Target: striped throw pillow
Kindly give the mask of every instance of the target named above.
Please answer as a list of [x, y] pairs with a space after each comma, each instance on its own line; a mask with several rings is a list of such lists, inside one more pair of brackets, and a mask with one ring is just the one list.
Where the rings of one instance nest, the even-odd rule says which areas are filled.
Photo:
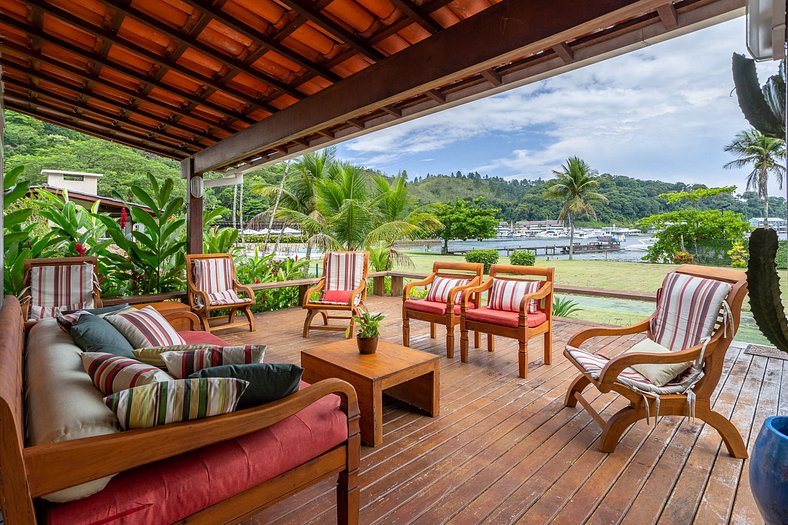
[[105, 395], [137, 386], [172, 380], [170, 376], [158, 368], [124, 357], [102, 352], [84, 352], [82, 356], [83, 367], [90, 376], [95, 386]]
[[183, 345], [185, 341], [157, 310], [151, 306], [147, 306], [141, 309], [107, 316], [106, 320], [125, 336], [134, 348], [160, 346]]
[[200, 378], [156, 383], [130, 388], [113, 394], [104, 398], [104, 403], [117, 415], [120, 425], [124, 430], [152, 427], [172, 423], [199, 419], [228, 413], [234, 410], [241, 396], [250, 382], [233, 378]]
[[[451, 290], [459, 286], [466, 286], [470, 281], [470, 279], [456, 278], [447, 278], [436, 276], [431, 285], [425, 298], [427, 301], [447, 303]], [[455, 295], [454, 304], [460, 304], [462, 299], [463, 293], [459, 293]]]
[[166, 365], [168, 371], [173, 377], [184, 378], [201, 369], [230, 364], [255, 364], [263, 362], [266, 349], [266, 345], [247, 345], [243, 346], [215, 347], [207, 349], [193, 350], [182, 352], [165, 352], [159, 355]]
[[722, 304], [731, 288], [729, 283], [672, 272], [666, 276], [658, 298], [657, 310], [651, 324], [652, 338], [655, 342], [674, 351], [680, 351], [699, 344], [701, 340], [711, 335], [713, 328], [722, 308]]
[[[488, 307], [493, 310], [500, 310], [514, 312], [519, 312], [520, 308], [520, 303], [523, 296], [537, 292], [543, 283], [543, 281], [498, 279], [494, 278], [488, 302]], [[532, 314], [537, 313], [537, 301], [530, 300], [527, 309], [527, 313]]]
[[146, 364], [160, 368], [166, 368], [166, 364], [161, 358], [161, 354], [168, 352], [181, 352], [206, 349], [212, 348], [216, 345], [204, 344], [187, 345], [175, 345], [159, 347], [146, 347], [132, 350], [133, 355], [140, 361]]

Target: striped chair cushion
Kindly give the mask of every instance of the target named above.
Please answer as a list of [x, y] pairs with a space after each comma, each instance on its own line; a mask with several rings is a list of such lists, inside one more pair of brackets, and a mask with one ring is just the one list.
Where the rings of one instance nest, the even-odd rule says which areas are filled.
[[250, 303], [253, 301], [249, 298], [243, 298], [239, 297], [236, 291], [231, 289], [220, 292], [209, 293], [208, 296], [211, 306], [215, 306], [239, 304]]
[[179, 345], [185, 344], [184, 340], [159, 312], [151, 306], [147, 306], [141, 309], [107, 316], [106, 320], [122, 333], [131, 344], [133, 348], [141, 348], [145, 347]]
[[206, 344], [188, 344], [184, 345], [177, 345], [158, 347], [147, 347], [132, 350], [134, 357], [143, 363], [160, 368], [166, 368], [166, 364], [161, 358], [161, 354], [168, 352], [183, 352], [187, 351], [214, 348], [214, 345]]
[[729, 284], [715, 280], [696, 277], [673, 272], [666, 276], [659, 294], [656, 313], [651, 322], [652, 338], [657, 343], [674, 351], [680, 351], [699, 344], [702, 339], [710, 336], [721, 310], [723, 302], [731, 288]]
[[[462, 278], [448, 278], [436, 276], [430, 286], [425, 299], [427, 301], [447, 303], [451, 290], [459, 286], [466, 286], [470, 281], [470, 279]], [[454, 304], [460, 304], [462, 299], [463, 293], [459, 293], [455, 295]]]
[[[500, 310], [514, 312], [519, 312], [520, 308], [520, 302], [525, 295], [537, 292], [543, 283], [542, 281], [526, 280], [514, 280], [493, 278], [493, 283], [488, 302], [488, 307], [493, 310]], [[534, 314], [537, 312], [537, 301], [531, 300], [528, 304], [527, 313]]]
[[157, 383], [130, 388], [113, 394], [104, 398], [104, 402], [117, 416], [122, 429], [147, 428], [176, 422], [193, 420], [232, 412], [249, 383], [235, 378], [199, 378]]
[[77, 264], [66, 264], [58, 266], [31, 266], [30, 271], [30, 283], [31, 319], [37, 319], [55, 317], [62, 311], [94, 308], [94, 287], [95, 279], [93, 263], [86, 262]]
[[163, 381], [171, 381], [171, 377], [160, 369], [140, 362], [136, 360], [108, 353], [96, 352], [86, 352], [81, 355], [83, 366], [97, 388], [105, 395], [137, 386]]
[[326, 261], [325, 280], [326, 278], [325, 290], [329, 291], [336, 290], [355, 290], [361, 286], [365, 271], [364, 262], [365, 253], [361, 252], [335, 252], [326, 254]]
[[223, 292], [234, 289], [233, 283], [234, 277], [234, 271], [231, 259], [224, 257], [218, 258], [200, 259], [194, 261], [193, 270], [196, 288], [210, 295]]
[[184, 378], [201, 369], [230, 364], [253, 364], [262, 363], [266, 352], [266, 345], [247, 345], [242, 346], [212, 347], [214, 348], [176, 352], [165, 352], [159, 355], [170, 374], [176, 378]]
[[[608, 363], [610, 359], [603, 355], [599, 354], [593, 354], [577, 348], [567, 346], [567, 350], [573, 358], [574, 358], [584, 371], [590, 374], [592, 378], [599, 379], [601, 370]], [[619, 379], [624, 379], [650, 385], [652, 383], [641, 374], [633, 369], [628, 367], [619, 374]]]

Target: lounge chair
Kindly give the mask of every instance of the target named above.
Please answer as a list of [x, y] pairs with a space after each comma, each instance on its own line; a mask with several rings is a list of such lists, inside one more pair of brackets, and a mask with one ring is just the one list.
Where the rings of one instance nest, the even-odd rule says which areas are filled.
[[98, 269], [96, 257], [69, 257], [65, 258], [53, 258], [29, 259], [24, 261], [25, 279], [25, 286], [21, 296], [24, 320], [37, 320], [57, 316], [64, 311], [101, 307], [102, 303], [97, 279]]
[[[250, 331], [255, 331], [255, 320], [251, 309], [256, 301], [254, 293], [251, 288], [237, 281], [234, 263], [231, 254], [186, 254], [188, 299], [193, 312], [203, 319], [205, 331], [248, 325]], [[210, 323], [211, 313], [217, 310], [228, 310], [228, 322], [222, 325], [211, 327]], [[248, 322], [236, 322], [235, 317], [240, 310], [245, 316]], [[238, 292], [243, 293], [246, 297], [240, 297]]]

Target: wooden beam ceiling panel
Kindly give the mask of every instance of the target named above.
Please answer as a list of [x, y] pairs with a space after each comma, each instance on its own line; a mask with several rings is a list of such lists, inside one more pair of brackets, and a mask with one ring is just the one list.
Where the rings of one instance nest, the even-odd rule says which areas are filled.
[[440, 24], [422, 10], [410, 0], [391, 0], [394, 5], [409, 19], [417, 23], [432, 34], [440, 32], [444, 28]]
[[[273, 115], [261, 122], [195, 154], [195, 168], [200, 172], [216, 169], [241, 160], [272, 146], [363, 115], [383, 106], [451, 83], [483, 70], [548, 49], [556, 45], [654, 11], [665, 0], [599, 0], [591, 3], [578, 0], [556, 0], [552, 2], [525, 2], [504, 0], [480, 13], [357, 73], [351, 78], [317, 93], [302, 102]], [[478, 35], [496, 35], [496, 38], [478, 39]]]
[[557, 44], [552, 47], [553, 51], [566, 63], [571, 63], [574, 59], [574, 53], [569, 45], [564, 42], [560, 42], [562, 43]]
[[657, 8], [657, 12], [663, 24], [667, 30], [675, 30], [678, 26], [678, 16], [675, 7], [672, 3], [668, 3]]

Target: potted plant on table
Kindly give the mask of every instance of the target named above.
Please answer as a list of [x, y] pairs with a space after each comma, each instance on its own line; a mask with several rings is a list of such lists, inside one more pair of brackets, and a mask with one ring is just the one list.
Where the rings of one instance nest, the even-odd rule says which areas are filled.
[[353, 318], [358, 327], [358, 332], [356, 338], [359, 351], [362, 354], [374, 354], [376, 350], [379, 338], [379, 326], [385, 316], [382, 313], [372, 314], [366, 310], [361, 316], [356, 316]]

